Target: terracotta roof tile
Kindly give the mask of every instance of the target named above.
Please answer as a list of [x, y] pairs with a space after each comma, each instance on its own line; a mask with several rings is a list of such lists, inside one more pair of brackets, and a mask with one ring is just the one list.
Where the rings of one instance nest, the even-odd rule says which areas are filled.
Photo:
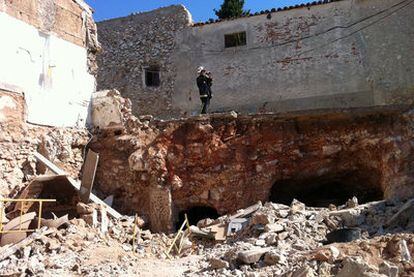
[[334, 2], [345, 1], [343, 0], [323, 0], [319, 1], [315, 1], [307, 3], [300, 4], [292, 6], [288, 6], [279, 8], [273, 8], [270, 10], [263, 10], [259, 12], [252, 13], [243, 15], [239, 17], [232, 18], [226, 19], [222, 19], [210, 20], [205, 22], [201, 22], [195, 23], [193, 25], [194, 27], [201, 26], [209, 24], [217, 23], [225, 21], [229, 21], [245, 17], [249, 17], [261, 15], [268, 14], [275, 12], [290, 10], [299, 8], [308, 7], [326, 4]]

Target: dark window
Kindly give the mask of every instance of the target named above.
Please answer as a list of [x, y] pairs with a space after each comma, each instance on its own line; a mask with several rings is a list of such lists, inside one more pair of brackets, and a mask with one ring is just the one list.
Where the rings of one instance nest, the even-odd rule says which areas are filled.
[[145, 68], [145, 83], [147, 87], [156, 87], [160, 86], [160, 72], [159, 68], [155, 67]]
[[241, 32], [237, 33], [229, 34], [225, 35], [225, 47], [228, 48], [233, 47], [242, 46], [246, 45], [246, 32]]

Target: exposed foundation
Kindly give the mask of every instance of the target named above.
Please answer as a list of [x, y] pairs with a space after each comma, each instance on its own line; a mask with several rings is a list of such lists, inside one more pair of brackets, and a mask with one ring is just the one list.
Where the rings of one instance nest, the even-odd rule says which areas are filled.
[[344, 204], [347, 199], [357, 196], [360, 202], [397, 197], [408, 197], [414, 195], [413, 176], [412, 115], [408, 106], [342, 111], [329, 111], [297, 114], [238, 116], [234, 114], [223, 114], [164, 122], [153, 121], [136, 123], [133, 127], [129, 126], [123, 133], [105, 132], [96, 137], [91, 147], [101, 155], [97, 178], [97, 186], [105, 195], [114, 194], [116, 208], [125, 213], [137, 213], [147, 218], [153, 231], [172, 231], [184, 213], [190, 214], [196, 220], [202, 212], [208, 218], [216, 210], [219, 216], [253, 204], [260, 200], [264, 202], [269, 200], [289, 204], [294, 197], [312, 206], [327, 206], [331, 204]]

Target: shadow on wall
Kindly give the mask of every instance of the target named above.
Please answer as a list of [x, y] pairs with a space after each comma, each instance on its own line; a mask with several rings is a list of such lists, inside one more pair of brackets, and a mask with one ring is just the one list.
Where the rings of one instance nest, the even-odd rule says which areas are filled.
[[290, 205], [294, 198], [304, 203], [308, 206], [319, 207], [327, 207], [331, 204], [337, 205], [344, 205], [346, 201], [354, 196], [358, 198], [360, 204], [383, 199], [384, 193], [379, 181], [379, 176], [372, 171], [367, 170], [363, 172], [355, 171], [349, 171], [336, 174], [329, 174], [321, 176], [295, 179], [295, 178], [276, 181], [271, 190], [270, 197], [271, 202]]

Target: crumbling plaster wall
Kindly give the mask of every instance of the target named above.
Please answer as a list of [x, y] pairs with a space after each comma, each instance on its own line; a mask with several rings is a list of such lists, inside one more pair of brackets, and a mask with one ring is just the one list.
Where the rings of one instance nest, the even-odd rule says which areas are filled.
[[[133, 104], [133, 112], [137, 115], [151, 114], [163, 117], [170, 117], [174, 112], [171, 105], [173, 88], [176, 77], [176, 69], [171, 60], [172, 52], [175, 46], [175, 37], [177, 32], [188, 26], [191, 22], [191, 15], [183, 6], [179, 5], [159, 9], [149, 12], [134, 14], [126, 17], [103, 21], [98, 23], [99, 40], [102, 44], [103, 51], [98, 57], [99, 70], [98, 79], [98, 90], [109, 89], [118, 89], [124, 97], [130, 98]], [[159, 66], [161, 83], [159, 87], [146, 87], [144, 79], [144, 69], [150, 66]]]
[[385, 198], [414, 196], [413, 176], [413, 113], [406, 108], [371, 108], [341, 112], [316, 112], [312, 114], [299, 114], [239, 116], [232, 114], [164, 122], [140, 123], [142, 127], [130, 130], [121, 135], [107, 133], [96, 136], [91, 148], [100, 153], [96, 184], [107, 195], [114, 194], [116, 207], [126, 213], [138, 213], [147, 218], [154, 231], [172, 231], [178, 212], [197, 206], [206, 206], [214, 208], [221, 214], [229, 213], [257, 202], [269, 200], [272, 187], [277, 181], [292, 180], [304, 180], [315, 177], [353, 175], [353, 181], [368, 189], [379, 189]]
[[[173, 98], [173, 107], [189, 114], [199, 112], [200, 102], [194, 79], [195, 70], [198, 65], [203, 65], [214, 74], [215, 80], [213, 87], [214, 97], [211, 104], [211, 111], [225, 111], [234, 110], [242, 112], [284, 111], [372, 106], [413, 102], [414, 90], [414, 32], [414, 5], [413, 1], [391, 0], [370, 0], [362, 1], [344, 0], [330, 3], [215, 23], [185, 29], [178, 34], [174, 60], [177, 70]], [[247, 45], [233, 48], [224, 48], [224, 35], [243, 31], [247, 32]]]
[[27, 105], [27, 120], [32, 123], [44, 125], [66, 127], [85, 126], [87, 119], [89, 102], [92, 94], [95, 90], [95, 83], [96, 63], [93, 58], [100, 46], [97, 40], [96, 26], [92, 18], [92, 10], [81, 0], [67, 0], [51, 1], [29, 0], [19, 1], [0, 0], [0, 25], [8, 28], [0, 28], [0, 37], [7, 38], [2, 43], [2, 50], [0, 54], [0, 88], [18, 93], [24, 94]]
[[7, 197], [14, 196], [14, 193], [36, 174], [41, 174], [45, 173], [44, 168], [37, 164], [33, 154], [37, 151], [41, 153], [73, 177], [77, 179], [83, 162], [83, 153], [89, 139], [88, 132], [84, 129], [69, 128], [43, 127], [33, 125], [26, 123], [26, 116], [27, 112], [25, 102], [22, 95], [6, 91], [0, 90], [0, 197]]

